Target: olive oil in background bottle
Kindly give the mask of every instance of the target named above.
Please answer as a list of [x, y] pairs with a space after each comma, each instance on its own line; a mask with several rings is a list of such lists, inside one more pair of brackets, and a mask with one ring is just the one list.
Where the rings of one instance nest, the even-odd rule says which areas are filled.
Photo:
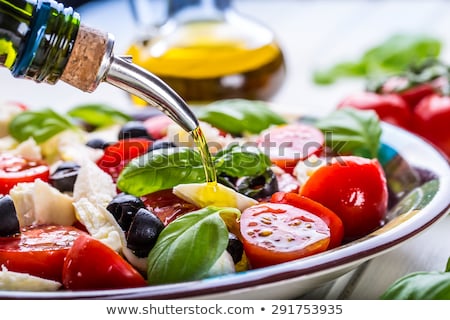
[[[285, 62], [282, 51], [270, 29], [254, 21], [239, 14], [231, 8], [230, 0], [168, 0], [168, 19], [159, 29], [158, 33], [148, 39], [132, 44], [127, 53], [132, 56], [133, 62], [149, 70], [171, 86], [183, 99], [194, 104], [201, 104], [225, 98], [243, 98], [259, 100], [269, 100], [281, 86], [285, 77]], [[132, 97], [137, 104], [146, 104], [142, 100]]]

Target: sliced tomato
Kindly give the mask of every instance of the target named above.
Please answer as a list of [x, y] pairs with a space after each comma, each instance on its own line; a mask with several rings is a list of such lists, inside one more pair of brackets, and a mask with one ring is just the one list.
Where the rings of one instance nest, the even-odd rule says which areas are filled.
[[352, 240], [368, 234], [378, 228], [383, 224], [387, 209], [388, 193], [386, 179], [383, 170], [377, 159], [370, 159], [354, 156], [341, 156], [331, 160], [330, 164], [321, 167], [314, 171], [312, 174], [300, 188], [300, 195], [310, 198], [320, 203], [334, 212], [340, 217], [344, 225], [344, 240]]
[[40, 179], [48, 183], [50, 174], [49, 171], [49, 167], [44, 161], [27, 159], [21, 156], [4, 153], [0, 155], [0, 194], [8, 194], [13, 187], [19, 183], [24, 182], [32, 182], [37, 179]]
[[344, 234], [344, 229], [342, 220], [336, 214], [326, 207], [319, 203], [313, 200], [292, 192], [284, 193], [286, 192], [278, 192], [272, 195], [271, 202], [276, 203], [282, 203], [289, 204], [301, 209], [305, 210], [318, 216], [327, 224], [330, 229], [330, 241], [328, 249], [331, 249], [339, 246], [342, 242]]
[[143, 138], [130, 138], [128, 139], [123, 139], [113, 144], [106, 147], [104, 151], [104, 155], [97, 161], [97, 165], [104, 171], [111, 175], [115, 182], [118, 176], [127, 163], [134, 158], [146, 153], [153, 142], [147, 139]]
[[178, 217], [186, 213], [200, 209], [192, 204], [176, 196], [172, 191], [172, 189], [168, 189], [155, 192], [141, 197], [142, 200], [147, 208], [152, 212], [166, 225], [168, 224]]
[[85, 233], [79, 229], [69, 226], [61, 226], [50, 225], [46, 226], [37, 226], [25, 228], [17, 236], [0, 238], [0, 266], [3, 265], [10, 271], [25, 273], [36, 276], [61, 282], [64, 259], [69, 249], [80, 235]]
[[288, 204], [276, 203], [262, 203], [248, 208], [242, 212], [240, 220], [240, 230], [242, 235], [244, 250], [252, 268], [258, 268], [277, 264], [301, 258], [325, 251], [328, 247], [330, 240], [330, 230], [326, 223], [319, 217], [307, 211]]
[[146, 281], [141, 274], [132, 267], [125, 259], [112, 249], [100, 241], [88, 235], [80, 235], [68, 252], [64, 262], [62, 276], [62, 283], [67, 289], [74, 290], [86, 290], [109, 289], [130, 288], [146, 286]]
[[267, 154], [273, 163], [281, 168], [288, 173], [292, 173], [294, 168], [298, 161], [303, 160], [314, 154], [319, 154], [323, 148], [324, 142], [324, 134], [319, 130], [311, 125], [299, 123], [291, 123], [293, 124], [282, 125], [273, 127], [263, 132], [257, 140], [258, 145], [266, 155]]

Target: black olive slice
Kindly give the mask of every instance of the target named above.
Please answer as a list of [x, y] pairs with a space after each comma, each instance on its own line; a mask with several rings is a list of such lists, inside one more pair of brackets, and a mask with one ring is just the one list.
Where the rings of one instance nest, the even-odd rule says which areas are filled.
[[59, 165], [55, 171], [50, 177], [50, 184], [57, 189], [62, 192], [73, 192], [74, 185], [80, 168], [80, 165], [74, 162], [64, 162]]
[[231, 256], [235, 265], [237, 263], [242, 259], [242, 256], [244, 252], [244, 250], [242, 242], [238, 239], [236, 235], [232, 233], [229, 233], [229, 236], [228, 245], [226, 249]]
[[13, 201], [9, 195], [5, 195], [7, 196], [0, 197], [0, 237], [5, 237], [14, 235], [20, 233], [20, 227], [19, 222], [16, 211]]
[[107, 210], [112, 214], [118, 223], [124, 231], [128, 230], [133, 219], [138, 210], [145, 207], [145, 206], [141, 199], [129, 194], [121, 193], [116, 195], [107, 206]]

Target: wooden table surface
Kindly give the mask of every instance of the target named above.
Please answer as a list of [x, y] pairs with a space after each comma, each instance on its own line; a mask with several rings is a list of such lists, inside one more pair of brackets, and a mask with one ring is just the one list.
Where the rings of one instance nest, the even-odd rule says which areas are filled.
[[[403, 32], [425, 33], [440, 38], [444, 44], [442, 56], [448, 62], [450, 38], [450, 1], [302, 1], [235, 0], [236, 9], [263, 22], [274, 30], [284, 50], [288, 66], [288, 77], [283, 87], [273, 100], [281, 109], [318, 116], [323, 115], [334, 109], [338, 101], [345, 95], [363, 89], [363, 82], [359, 80], [345, 81], [329, 87], [317, 87], [311, 81], [311, 73], [316, 67], [330, 65], [334, 62], [356, 58], [367, 48], [382, 41], [394, 33]], [[450, 255], [450, 215], [418, 236], [390, 252], [371, 260], [360, 268], [299, 298], [304, 299], [376, 299], [395, 280], [401, 276], [414, 271], [443, 270]], [[128, 104], [127, 95], [111, 86], [103, 84], [92, 94], [83, 93], [61, 82], [54, 86], [33, 83], [29, 81], [12, 79], [7, 69], [1, 69], [0, 74], [2, 100], [16, 99], [37, 107], [67, 108], [85, 102], [107, 102], [119, 107]], [[93, 2], [80, 8], [83, 23], [111, 32], [116, 38], [115, 53], [122, 53], [132, 40], [135, 30], [126, 1], [119, 0]], [[159, 1], [155, 0], [155, 10], [161, 10]]]

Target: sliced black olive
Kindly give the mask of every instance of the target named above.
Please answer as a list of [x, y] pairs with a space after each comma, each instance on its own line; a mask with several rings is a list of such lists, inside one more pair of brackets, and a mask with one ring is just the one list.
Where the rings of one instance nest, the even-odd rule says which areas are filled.
[[151, 137], [143, 123], [144, 122], [138, 121], [130, 121], [124, 124], [119, 132], [118, 137], [119, 140], [123, 139], [136, 138], [146, 138], [151, 140], [155, 140]]
[[176, 146], [173, 142], [157, 140], [150, 146], [148, 150], [149, 152], [154, 150], [161, 149], [175, 148]]
[[100, 138], [94, 138], [88, 141], [87, 141], [86, 145], [92, 148], [97, 149], [105, 149], [111, 143], [109, 143], [104, 140]]
[[63, 162], [58, 166], [54, 172], [50, 177], [50, 184], [57, 189], [62, 192], [73, 192], [73, 189], [80, 167], [81, 166], [74, 162]]
[[6, 195], [7, 196], [0, 197], [0, 237], [5, 237], [14, 235], [20, 233], [20, 227], [19, 222], [14, 204], [10, 196]]
[[158, 217], [153, 213], [146, 209], [142, 208], [136, 212], [133, 220], [127, 233], [127, 247], [134, 252], [137, 257], [147, 257], [150, 251], [155, 244], [159, 235], [164, 228], [164, 225]]
[[235, 234], [231, 233], [229, 233], [229, 237], [227, 249], [226, 249], [231, 256], [235, 265], [237, 263], [242, 259], [242, 257], [244, 250], [242, 242], [237, 238]]
[[141, 199], [132, 195], [124, 193], [119, 193], [121, 194], [116, 195], [107, 206], [107, 210], [112, 214], [118, 223], [124, 231], [128, 230], [134, 217], [138, 210], [145, 207], [145, 206]]

